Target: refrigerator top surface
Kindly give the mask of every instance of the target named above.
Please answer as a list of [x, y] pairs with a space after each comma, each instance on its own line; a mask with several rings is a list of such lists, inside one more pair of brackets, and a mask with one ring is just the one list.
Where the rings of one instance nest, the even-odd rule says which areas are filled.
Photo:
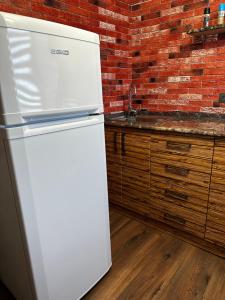
[[13, 14], [2, 12], [0, 12], [0, 27], [16, 29], [36, 32], [46, 34], [53, 35], [70, 38], [94, 43], [99, 44], [99, 38], [98, 34], [84, 30], [65, 25], [40, 19], [34, 18]]
[[[98, 43], [84, 41], [84, 40], [65, 37], [68, 32], [77, 37], [80, 30], [78, 29], [36, 19], [22, 17], [0, 13], [0, 48], [1, 52], [0, 61], [0, 69], [5, 71], [0, 73], [0, 124], [6, 126], [11, 126], [29, 123], [29, 122], [53, 118], [62, 114], [62, 118], [68, 115], [87, 114], [101, 114], [103, 110], [100, 56], [100, 49]], [[57, 35], [43, 34], [43, 31], [56, 30], [61, 36]], [[91, 36], [96, 38], [96, 34], [82, 31], [81, 32]], [[40, 24], [39, 32], [33, 29], [37, 30]], [[31, 31], [27, 30], [29, 27]]]

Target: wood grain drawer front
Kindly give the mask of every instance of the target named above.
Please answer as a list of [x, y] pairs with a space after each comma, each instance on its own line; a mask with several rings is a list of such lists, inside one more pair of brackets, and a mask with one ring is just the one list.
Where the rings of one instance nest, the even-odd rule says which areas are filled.
[[121, 202], [122, 198], [122, 189], [121, 191], [122, 185], [122, 168], [120, 164], [114, 163], [110, 163], [108, 160], [107, 163], [107, 173], [108, 185], [109, 201], [115, 203]]
[[208, 227], [206, 228], [205, 239], [216, 244], [220, 246], [225, 247], [225, 233], [220, 231], [220, 230], [213, 228]]
[[194, 171], [210, 174], [211, 172], [212, 162], [212, 158], [210, 159], [197, 159], [192, 157], [176, 155], [172, 154], [159, 152], [155, 153], [152, 150], [151, 155], [151, 162], [160, 163], [162, 163], [171, 166], [177, 167], [181, 169], [191, 170]]
[[172, 154], [191, 157], [198, 158], [211, 159], [212, 157], [214, 141], [210, 138], [190, 137], [185, 137], [177, 135], [151, 135], [151, 148], [153, 152], [163, 152], [168, 154]]
[[191, 184], [192, 183], [185, 183], [184, 185], [184, 182], [179, 180], [173, 179], [168, 178], [155, 175], [151, 175], [151, 185], [153, 185], [159, 188], [165, 188], [181, 192], [185, 190], [188, 194], [189, 195], [207, 202], [208, 200], [208, 190], [203, 187]]
[[151, 204], [150, 202], [151, 207], [169, 214], [174, 215], [181, 219], [184, 219], [184, 223], [187, 221], [192, 222], [190, 223], [196, 224], [201, 226], [205, 226], [206, 220], [206, 213], [202, 213], [176, 204], [165, 200], [160, 198], [161, 197], [154, 197], [151, 193]]
[[150, 173], [141, 171], [134, 168], [124, 167], [123, 165], [122, 170], [122, 198], [123, 206], [135, 212], [135, 208], [138, 212], [142, 214], [147, 214], [148, 210], [148, 206], [150, 198], [149, 188], [150, 186]]
[[116, 181], [112, 181], [112, 180], [108, 178], [108, 193], [109, 201], [113, 203], [120, 203], [122, 200], [121, 183], [117, 181], [116, 183]]
[[109, 197], [109, 202], [113, 203], [118, 204], [120, 205], [122, 201], [122, 196], [118, 189], [120, 187], [112, 185], [111, 186], [108, 191]]
[[167, 224], [177, 229], [191, 233], [196, 236], [203, 238], [204, 238], [205, 226], [199, 225], [192, 222], [191, 222], [183, 217], [182, 217], [174, 212], [167, 212], [160, 210], [159, 210], [155, 207], [156, 208], [151, 207], [149, 211], [149, 217], [156, 220]]
[[225, 154], [224, 156], [225, 150], [225, 146], [224, 148], [222, 147], [215, 147], [214, 152], [213, 161], [213, 165], [214, 169], [219, 171], [219, 170], [224, 172], [225, 175]]
[[135, 168], [122, 167], [122, 177], [123, 187], [131, 188], [135, 190], [142, 191], [144, 192], [149, 191], [150, 183], [150, 173], [148, 172], [142, 172], [144, 171], [133, 169]]
[[215, 147], [220, 147], [225, 148], [225, 138], [216, 138], [215, 141]]
[[122, 176], [122, 168], [119, 164], [107, 162], [107, 169], [108, 181], [111, 181], [116, 182], [121, 184]]
[[106, 127], [105, 132], [106, 150], [107, 160], [110, 161], [115, 162], [115, 160], [120, 160], [121, 158], [121, 130], [120, 128], [116, 128]]
[[151, 174], [152, 174], [169, 178], [177, 180], [183, 181], [183, 183], [188, 183], [198, 185], [204, 187], [208, 189], [209, 188], [210, 178], [210, 174], [193, 171], [190, 167], [176, 166], [170, 164], [166, 164], [151, 162]]
[[142, 191], [136, 190], [132, 188], [123, 186], [122, 189], [122, 197], [123, 201], [126, 200], [128, 202], [133, 202], [133, 201], [144, 204], [149, 204], [150, 202], [150, 196], [148, 192], [146, 191]]
[[225, 191], [219, 191], [211, 189], [210, 194], [209, 201], [209, 205], [207, 218], [206, 231], [205, 237], [206, 239], [219, 245], [225, 247]]
[[122, 162], [123, 166], [137, 169], [148, 172], [150, 171], [150, 137], [146, 137], [146, 136], [129, 133], [123, 132], [121, 138], [121, 148]]
[[220, 177], [214, 176], [214, 172], [211, 174], [213, 174], [212, 177], [210, 187], [211, 190], [217, 190], [225, 193], [225, 179]]
[[195, 192], [193, 192], [189, 189], [183, 188], [179, 186], [167, 184], [161, 181], [155, 181], [153, 176], [151, 180], [151, 199], [159, 199], [162, 201], [166, 201], [172, 205], [177, 205], [192, 210], [190, 211], [199, 212], [205, 214], [207, 213], [208, 196], [205, 194], [201, 195], [201, 198], [197, 197], [199, 193]]
[[207, 227], [211, 227], [219, 230], [224, 232], [225, 235], [225, 193], [223, 192], [211, 190], [210, 192], [209, 203], [208, 213], [207, 220]]
[[225, 194], [225, 147], [221, 147], [215, 146], [213, 160], [213, 165], [212, 172], [211, 183], [210, 188], [216, 190], [223, 191]]

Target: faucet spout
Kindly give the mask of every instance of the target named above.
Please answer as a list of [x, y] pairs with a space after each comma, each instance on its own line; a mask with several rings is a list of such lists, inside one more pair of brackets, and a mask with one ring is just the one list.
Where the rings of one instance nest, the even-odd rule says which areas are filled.
[[135, 116], [137, 112], [134, 108], [133, 110], [133, 96], [136, 95], [136, 86], [131, 84], [130, 87], [129, 92], [129, 96], [128, 111], [128, 117], [133, 116]]

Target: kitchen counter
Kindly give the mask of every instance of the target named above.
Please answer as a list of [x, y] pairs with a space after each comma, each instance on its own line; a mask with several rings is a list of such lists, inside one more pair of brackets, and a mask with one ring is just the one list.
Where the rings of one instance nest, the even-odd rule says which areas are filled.
[[126, 127], [161, 131], [178, 132], [188, 134], [198, 134], [202, 135], [209, 136], [225, 137], [225, 116], [212, 114], [198, 113], [169, 112], [167, 113], [156, 113], [147, 112], [139, 114], [135, 117], [126, 118], [124, 113], [117, 113], [105, 115], [105, 124], [108, 125], [122, 127]]

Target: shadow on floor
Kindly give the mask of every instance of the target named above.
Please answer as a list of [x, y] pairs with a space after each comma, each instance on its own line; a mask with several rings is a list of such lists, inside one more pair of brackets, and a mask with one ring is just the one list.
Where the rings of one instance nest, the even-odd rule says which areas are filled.
[[16, 300], [8, 290], [2, 283], [0, 280], [0, 300]]

